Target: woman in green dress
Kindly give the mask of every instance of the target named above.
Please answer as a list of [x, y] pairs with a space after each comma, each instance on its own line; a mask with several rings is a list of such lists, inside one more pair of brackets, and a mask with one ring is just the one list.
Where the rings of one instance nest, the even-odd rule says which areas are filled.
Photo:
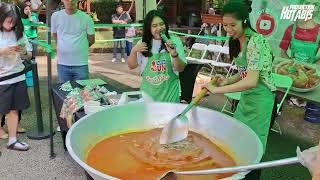
[[[221, 94], [229, 92], [241, 92], [241, 98], [234, 114], [234, 117], [248, 126], [257, 134], [266, 149], [266, 145], [270, 124], [274, 103], [274, 91], [276, 90], [273, 78], [272, 77], [272, 55], [269, 44], [261, 34], [258, 34], [251, 28], [249, 20], [249, 15], [251, 8], [247, 5], [240, 1], [230, 1], [223, 7], [223, 27], [230, 36], [229, 47], [230, 55], [232, 59], [235, 58], [235, 63], [238, 68], [238, 73], [230, 78], [219, 77], [218, 88], [211, 84], [207, 84], [205, 87], [213, 94]], [[260, 171], [253, 171], [253, 173], [247, 175], [245, 179], [260, 179]], [[241, 138], [240, 133], [238, 138]]]
[[[128, 68], [133, 69], [140, 67], [140, 72], [142, 79], [140, 90], [146, 93], [156, 101], [163, 102], [171, 102], [180, 103], [180, 89], [179, 72], [183, 72], [186, 62], [184, 51], [184, 48], [180, 39], [174, 36], [169, 36], [168, 31], [168, 24], [162, 13], [156, 10], [151, 10], [146, 16], [144, 20], [143, 33], [142, 41], [139, 41], [132, 49], [129, 57], [128, 58]], [[164, 33], [169, 40], [166, 44], [160, 35], [160, 33]], [[176, 46], [171, 46], [172, 43]]]

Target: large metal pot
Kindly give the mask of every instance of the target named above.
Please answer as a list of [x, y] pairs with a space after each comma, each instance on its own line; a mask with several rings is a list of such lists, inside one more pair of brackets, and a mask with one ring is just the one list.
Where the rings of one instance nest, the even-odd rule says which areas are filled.
[[[96, 170], [85, 163], [86, 154], [88, 150], [101, 140], [111, 136], [137, 130], [146, 130], [158, 127], [162, 127], [173, 117], [181, 112], [187, 106], [183, 104], [159, 103], [135, 103], [106, 109], [84, 117], [75, 123], [68, 132], [66, 139], [66, 145], [69, 152], [73, 159], [91, 175], [95, 180], [114, 179], [118, 179], [102, 173]], [[249, 127], [233, 118], [219, 112], [200, 107], [194, 107], [187, 115], [190, 122], [190, 129], [207, 137], [214, 140], [215, 143], [229, 150], [229, 154], [233, 157], [239, 165], [245, 165], [260, 162], [263, 152], [263, 147], [261, 142], [257, 136]], [[245, 173], [239, 173], [227, 179], [241, 179]]]

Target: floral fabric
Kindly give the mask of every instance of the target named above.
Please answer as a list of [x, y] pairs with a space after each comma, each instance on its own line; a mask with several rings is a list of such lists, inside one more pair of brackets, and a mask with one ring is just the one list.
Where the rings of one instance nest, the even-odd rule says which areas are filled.
[[276, 89], [274, 80], [272, 74], [272, 63], [273, 57], [270, 46], [264, 37], [260, 34], [257, 34], [251, 37], [247, 47], [247, 61], [248, 65], [247, 70], [260, 71], [260, 79], [271, 89], [269, 90], [275, 91]]

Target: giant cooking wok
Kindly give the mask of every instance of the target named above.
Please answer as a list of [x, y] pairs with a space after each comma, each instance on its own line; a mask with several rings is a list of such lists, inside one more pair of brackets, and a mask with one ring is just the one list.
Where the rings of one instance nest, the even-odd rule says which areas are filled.
[[[111, 136], [134, 131], [148, 130], [153, 128], [162, 127], [173, 117], [178, 114], [187, 106], [183, 104], [161, 103], [136, 103], [134, 104], [129, 104], [106, 109], [84, 117], [75, 123], [68, 132], [66, 139], [66, 146], [72, 158], [96, 180], [117, 179], [116, 177], [113, 177], [96, 170], [85, 163], [86, 154], [95, 144], [104, 139]], [[187, 114], [190, 124], [190, 130], [197, 132], [210, 139], [216, 144], [223, 148], [229, 150], [226, 152], [234, 158], [238, 165], [246, 165], [256, 163], [260, 161], [263, 153], [263, 147], [261, 142], [257, 136], [249, 127], [233, 118], [219, 112], [200, 107], [195, 107]], [[233, 180], [242, 178], [248, 172], [242, 172], [227, 178]]]

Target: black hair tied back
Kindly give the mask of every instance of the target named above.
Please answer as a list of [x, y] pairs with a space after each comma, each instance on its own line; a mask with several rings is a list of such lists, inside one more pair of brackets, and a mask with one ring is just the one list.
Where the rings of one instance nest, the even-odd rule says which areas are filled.
[[248, 12], [251, 13], [252, 11], [252, 6], [251, 8], [252, 2], [251, 0], [244, 0], [244, 2], [248, 7]]
[[[238, 20], [241, 20], [243, 23], [243, 27], [244, 29], [248, 28], [252, 30], [251, 31], [255, 32], [255, 31], [251, 26], [250, 20], [249, 18], [249, 14], [252, 10], [251, 6], [252, 2], [251, 0], [229, 0], [228, 3], [225, 4], [222, 10], [223, 14], [224, 15], [228, 14], [231, 15]], [[238, 56], [241, 50], [240, 49], [240, 43], [238, 39], [236, 39], [230, 38], [229, 43], [229, 50], [230, 58], [232, 59]]]

